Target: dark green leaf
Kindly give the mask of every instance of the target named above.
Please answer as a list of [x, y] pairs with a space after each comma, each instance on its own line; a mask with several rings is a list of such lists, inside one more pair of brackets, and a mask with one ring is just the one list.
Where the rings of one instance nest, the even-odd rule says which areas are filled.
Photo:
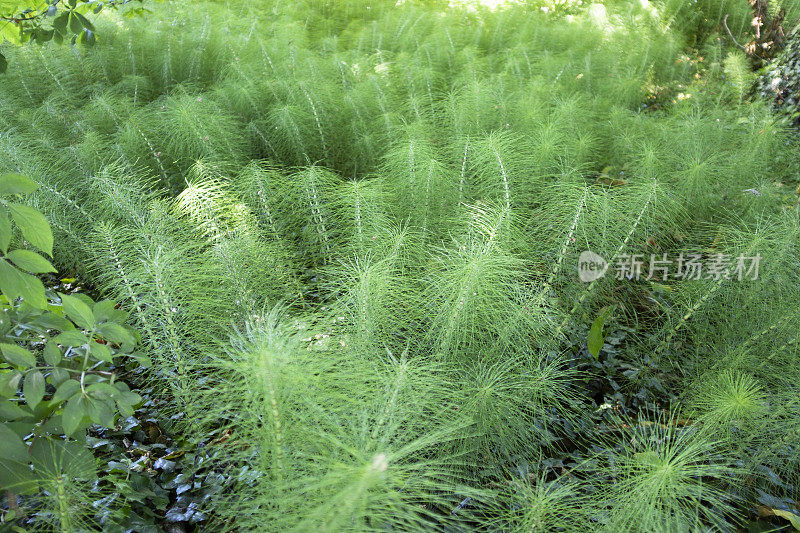
[[25, 402], [33, 410], [42, 401], [45, 391], [45, 380], [40, 370], [32, 369], [26, 373], [23, 383], [23, 391]]
[[13, 493], [18, 494], [31, 494], [36, 492], [38, 488], [34, 474], [25, 461], [25, 463], [14, 461], [0, 461], [0, 487]]
[[76, 12], [71, 12], [69, 18], [69, 27], [71, 32], [75, 34], [79, 33], [83, 30], [83, 26], [79, 17], [78, 17]]
[[0, 448], [0, 458], [4, 461], [15, 461], [24, 463], [29, 461], [28, 448], [19, 436], [5, 424], [0, 423], [0, 440], [3, 444]]
[[51, 401], [52, 404], [57, 404], [67, 399], [71, 398], [80, 391], [80, 383], [74, 379], [70, 379], [61, 384], [57, 389]]
[[87, 413], [86, 404], [82, 395], [74, 395], [67, 403], [62, 414], [62, 423], [65, 435], [70, 436], [77, 431], [82, 424], [83, 420]]
[[93, 25], [90, 20], [83, 15], [77, 12], [72, 13], [77, 17], [84, 28], [90, 30], [90, 31], [94, 31], [95, 29]]

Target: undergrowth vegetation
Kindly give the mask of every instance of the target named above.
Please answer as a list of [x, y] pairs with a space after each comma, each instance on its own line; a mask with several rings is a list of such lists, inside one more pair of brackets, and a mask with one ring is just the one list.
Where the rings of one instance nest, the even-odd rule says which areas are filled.
[[[555, 9], [547, 3], [490, 9], [407, 3], [309, 0], [283, 4], [165, 3], [143, 19], [95, 18], [101, 38], [93, 49], [46, 45], [4, 50], [13, 65], [0, 84], [0, 173], [26, 174], [40, 186], [28, 199], [54, 227], [54, 265], [91, 282], [127, 312], [153, 365], [146, 375], [185, 440], [212, 449], [212, 466], [231, 475], [231, 485], [204, 501], [204, 527], [210, 531], [558, 530], [653, 531], [730, 530], [757, 517], [756, 507], [794, 514], [800, 465], [800, 368], [797, 364], [800, 323], [800, 220], [784, 189], [797, 186], [797, 154], [790, 132], [768, 103], [747, 99], [750, 74], [743, 58], [727, 48], [718, 23], [729, 13], [728, 27], [739, 36], [750, 30], [746, 2], [612, 2]], [[718, 263], [716, 274], [665, 279], [649, 260], [683, 255]], [[578, 277], [578, 256], [587, 249], [609, 261], [607, 275], [586, 283]], [[737, 276], [737, 257], [759, 257], [757, 275]], [[614, 257], [642, 257], [641, 273], [618, 271]]]

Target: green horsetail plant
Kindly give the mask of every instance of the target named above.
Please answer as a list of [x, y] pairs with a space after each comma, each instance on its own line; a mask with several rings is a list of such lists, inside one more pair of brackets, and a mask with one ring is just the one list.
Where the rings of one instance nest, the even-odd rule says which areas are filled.
[[572, 531], [584, 524], [591, 523], [593, 510], [592, 502], [586, 498], [582, 482], [572, 479], [560, 479], [549, 481], [544, 474], [537, 477], [530, 472], [526, 478], [512, 480], [501, 490], [496, 502], [492, 502], [497, 512], [498, 518], [493, 522], [503, 530], [537, 532], [543, 533], [556, 530]]
[[764, 416], [768, 407], [767, 397], [759, 383], [751, 376], [740, 373], [728, 371], [716, 376], [708, 376], [698, 384], [697, 390], [692, 393], [691, 403], [698, 410], [703, 421], [713, 428], [720, 427], [724, 435], [729, 436], [733, 441], [742, 439], [743, 435], [751, 435], [758, 432], [751, 429], [753, 424], [758, 424]]
[[[234, 342], [237, 351], [215, 363], [246, 392], [244, 407], [231, 410], [233, 427], [250, 441], [263, 443], [261, 461], [245, 449], [239, 459], [264, 472], [253, 486], [243, 477], [241, 491], [224, 495], [221, 513], [236, 516], [236, 509], [251, 509], [238, 515], [235, 528], [267, 523], [291, 530], [333, 531], [348, 528], [371, 531], [386, 527], [425, 528], [433, 525], [437, 508], [452, 508], [453, 494], [476, 493], [458, 485], [451, 472], [459, 458], [449, 453], [437, 458], [437, 451], [467, 423], [449, 418], [440, 408], [450, 395], [448, 382], [437, 366], [411, 360], [407, 355], [375, 357], [368, 353], [355, 354], [337, 344], [322, 357], [297, 345], [304, 329], [278, 308], [251, 320]], [[214, 420], [228, 403], [242, 405], [242, 395], [231, 396], [228, 384], [209, 395]], [[286, 512], [301, 506], [303, 513]], [[381, 402], [364, 401], [377, 395]], [[263, 503], [253, 508], [251, 498]], [[257, 418], [246, 415], [250, 409]]]
[[[543, 357], [525, 353], [516, 354], [486, 353], [483, 361], [477, 361], [467, 366], [456, 377], [456, 382], [461, 393], [457, 403], [459, 413], [473, 421], [474, 425], [457, 446], [471, 456], [479, 457], [482, 471], [500, 466], [506, 460], [531, 459], [556, 439], [551, 427], [557, 425], [565, 418], [572, 418], [570, 410], [574, 397], [570, 383], [578, 374], [573, 370], [565, 369], [560, 361], [548, 361]], [[472, 476], [478, 476], [477, 465], [473, 465]]]
[[[446, 357], [459, 357], [470, 354], [480, 346], [492, 345], [499, 342], [512, 344], [514, 340], [497, 338], [504, 329], [504, 321], [515, 315], [517, 288], [522, 285], [524, 276], [524, 261], [512, 253], [518, 237], [512, 213], [509, 209], [475, 205], [466, 212], [471, 217], [465, 235], [453, 236], [453, 241], [449, 246], [437, 248], [428, 274], [430, 281], [423, 298], [431, 323], [428, 339], [436, 353]], [[522, 315], [516, 333], [523, 335], [525, 320], [533, 321], [538, 317]]]
[[458, 181], [452, 169], [430, 139], [431, 129], [423, 123], [413, 123], [408, 127], [403, 140], [394, 144], [387, 153], [384, 159], [380, 175], [394, 208], [394, 216], [401, 221], [406, 221], [421, 232], [424, 238], [440, 237], [439, 228], [456, 207]]
[[703, 530], [707, 527], [724, 529], [731, 526], [727, 518], [732, 515], [734, 498], [726, 489], [726, 485], [734, 483], [739, 479], [740, 471], [734, 464], [733, 457], [726, 457], [724, 444], [697, 424], [685, 426], [676, 413], [635, 420], [621, 420], [601, 444], [605, 448], [618, 450], [605, 468], [614, 481], [608, 483], [597, 497], [606, 510], [600, 519], [604, 531], [657, 531], [662, 532]]
[[224, 179], [199, 161], [190, 168], [186, 181], [186, 187], [176, 196], [174, 207], [177, 217], [185, 216], [196, 226], [199, 233], [211, 241], [236, 232], [248, 232], [254, 228], [255, 224], [247, 208], [229, 193]]

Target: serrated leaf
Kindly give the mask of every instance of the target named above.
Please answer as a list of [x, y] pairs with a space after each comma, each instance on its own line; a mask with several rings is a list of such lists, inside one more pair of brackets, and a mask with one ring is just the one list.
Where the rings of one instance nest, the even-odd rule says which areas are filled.
[[81, 390], [78, 380], [70, 379], [61, 384], [57, 389], [51, 400], [51, 404], [57, 404], [71, 398]]
[[38, 248], [52, 257], [53, 238], [52, 231], [49, 224], [43, 214], [31, 207], [21, 204], [9, 202], [7, 205], [16, 224], [20, 229], [25, 239]]
[[116, 305], [115, 301], [109, 300], [103, 300], [94, 304], [93, 311], [95, 318], [98, 322], [105, 322], [111, 319], [115, 314], [117, 310], [115, 309]]
[[88, 398], [86, 401], [88, 414], [92, 422], [107, 428], [114, 428], [114, 409], [108, 404], [106, 400], [100, 399]]
[[32, 409], [35, 409], [38, 404], [42, 401], [45, 391], [45, 380], [40, 370], [32, 369], [26, 373], [23, 383], [23, 393], [26, 404]]
[[80, 331], [76, 329], [72, 329], [64, 332], [56, 336], [53, 340], [59, 344], [66, 346], [77, 347], [83, 346], [89, 342], [89, 339]]
[[84, 399], [82, 395], [74, 395], [67, 403], [62, 414], [62, 423], [64, 431], [67, 436], [70, 436], [77, 431], [87, 413]]
[[8, 173], [0, 176], [0, 195], [17, 194], [28, 194], [33, 192], [40, 188], [38, 184], [29, 178], [20, 174], [12, 173]]
[[14, 267], [4, 259], [0, 259], [0, 290], [12, 301], [19, 297], [23, 297], [24, 301], [33, 307], [40, 309], [45, 309], [47, 305], [44, 286], [40, 280], [34, 276], [22, 272]]
[[136, 341], [135, 340], [129, 331], [123, 326], [112, 322], [108, 322], [97, 326], [97, 332], [105, 339], [116, 344], [133, 343]]
[[75, 293], [70, 293], [70, 297], [71, 296], [78, 299], [85, 304], [91, 309], [95, 303], [93, 299], [84, 293], [78, 292], [73, 292]]
[[0, 373], [0, 397], [7, 398], [14, 396], [17, 392], [22, 375], [19, 371], [15, 370]]
[[90, 350], [91, 355], [100, 360], [108, 362], [113, 362], [113, 356], [110, 349], [106, 345], [98, 343], [93, 341], [89, 344]]
[[46, 363], [52, 366], [56, 366], [61, 361], [63, 356], [61, 350], [55, 341], [51, 340], [47, 342], [43, 351], [43, 357]]
[[13, 365], [20, 366], [27, 368], [34, 366], [36, 362], [35, 357], [31, 352], [17, 345], [6, 343], [0, 343], [0, 351], [6, 361]]
[[29, 459], [28, 448], [19, 436], [5, 424], [0, 423], [0, 440], [3, 444], [0, 448], [0, 457], [5, 461], [14, 461], [26, 463]]
[[29, 250], [18, 249], [8, 252], [7, 256], [15, 265], [23, 270], [33, 273], [38, 273], [55, 272], [57, 271], [50, 262], [38, 254]]
[[54, 367], [50, 373], [50, 382], [53, 386], [57, 388], [62, 384], [69, 379], [69, 372], [63, 368], [58, 367]]
[[84, 329], [93, 329], [95, 325], [95, 318], [90, 307], [85, 303], [76, 297], [63, 294], [60, 294], [64, 313], [80, 327]]
[[33, 325], [48, 330], [53, 330], [53, 329], [62, 331], [75, 329], [73, 324], [66, 318], [54, 312], [47, 312], [35, 318], [32, 322]]
[[31, 414], [22, 409], [17, 405], [7, 400], [3, 401], [0, 401], [0, 420], [11, 421], [19, 420], [29, 416]]

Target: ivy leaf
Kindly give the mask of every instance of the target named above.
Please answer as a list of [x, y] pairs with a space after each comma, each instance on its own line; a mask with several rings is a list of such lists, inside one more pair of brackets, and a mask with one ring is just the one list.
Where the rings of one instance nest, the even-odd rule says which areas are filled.
[[7, 256], [15, 265], [24, 270], [33, 273], [57, 272], [57, 271], [50, 262], [38, 254], [28, 250], [19, 249], [8, 252]]
[[53, 237], [52, 232], [49, 224], [43, 214], [31, 207], [21, 204], [13, 203], [9, 202], [7, 205], [15, 222], [20, 229], [25, 239], [38, 248], [52, 257]]
[[95, 325], [95, 318], [90, 307], [76, 297], [63, 294], [60, 294], [64, 311], [67, 316], [71, 319], [79, 326], [84, 329], [92, 329]]
[[33, 192], [40, 188], [38, 184], [29, 178], [20, 174], [12, 173], [8, 173], [0, 176], [0, 195], [19, 194], [28, 194]]
[[4, 359], [12, 365], [20, 366], [27, 368], [35, 366], [35, 358], [32, 353], [17, 345], [6, 343], [0, 343], [0, 351], [2, 352]]
[[41, 402], [44, 396], [45, 388], [45, 382], [44, 377], [40, 371], [35, 369], [32, 369], [26, 373], [23, 385], [23, 391], [25, 402], [32, 410]]

